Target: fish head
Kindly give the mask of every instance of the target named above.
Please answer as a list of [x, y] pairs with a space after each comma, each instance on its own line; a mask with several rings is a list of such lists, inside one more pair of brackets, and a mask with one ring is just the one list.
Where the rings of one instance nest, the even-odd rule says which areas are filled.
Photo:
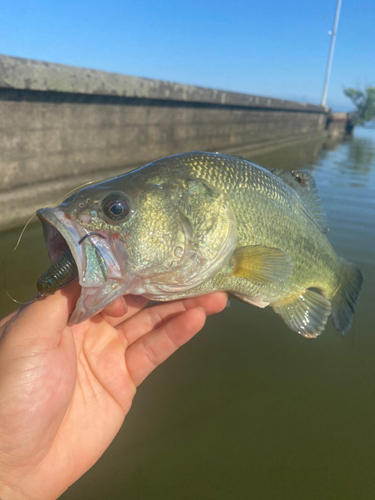
[[106, 181], [91, 185], [73, 194], [56, 208], [45, 208], [38, 211], [38, 216], [42, 222], [47, 249], [52, 262], [56, 261], [63, 252], [69, 248], [77, 265], [81, 289], [81, 294], [70, 320], [71, 324], [78, 323], [94, 315], [119, 296], [126, 294], [136, 294], [157, 300], [164, 300], [184, 293], [207, 280], [227, 262], [236, 244], [236, 234], [235, 219], [228, 196], [214, 188], [202, 179], [188, 179], [151, 177], [131, 173]]

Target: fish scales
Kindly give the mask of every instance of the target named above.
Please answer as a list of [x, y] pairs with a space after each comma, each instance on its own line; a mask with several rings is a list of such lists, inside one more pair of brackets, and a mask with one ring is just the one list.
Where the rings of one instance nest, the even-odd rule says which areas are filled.
[[[337, 256], [324, 233], [325, 218], [313, 179], [306, 172], [276, 173], [239, 157], [215, 153], [193, 152], [160, 159], [139, 169], [81, 190], [72, 201], [54, 209], [44, 209], [39, 212], [40, 218], [60, 231], [76, 260], [81, 257], [71, 236], [75, 231], [81, 234], [90, 230], [99, 232], [107, 245], [106, 250], [99, 250], [105, 263], [109, 252], [120, 270], [116, 279], [111, 279], [111, 268], [96, 297], [92, 290], [83, 290], [73, 321], [80, 321], [122, 293], [137, 293], [156, 300], [170, 300], [223, 289], [260, 308], [270, 304], [290, 328], [307, 337], [315, 337], [321, 333], [331, 312], [336, 329], [343, 332], [349, 328], [363, 279], [358, 268]], [[67, 232], [65, 214], [73, 221]], [[89, 243], [99, 246], [93, 236]]]
[[[206, 161], [206, 155], [198, 155], [187, 163], [182, 161], [178, 169], [187, 169], [186, 175], [205, 179], [214, 186], [227, 193], [235, 200], [233, 207], [236, 216], [238, 241], [238, 246], [261, 245], [281, 249], [289, 255], [293, 255], [293, 271], [287, 280], [265, 286], [250, 282], [241, 278], [229, 277], [225, 271], [193, 291], [211, 291], [220, 282], [220, 287], [245, 294], [249, 291], [256, 293], [256, 298], [266, 295], [268, 301], [272, 301], [281, 293], [299, 291], [302, 286], [307, 287], [325, 288], [329, 298], [338, 285], [340, 277], [338, 271], [339, 266], [335, 252], [325, 236], [317, 227], [313, 220], [306, 218], [305, 212], [297, 193], [280, 179], [265, 169], [253, 165], [247, 161], [236, 160], [222, 161], [217, 168], [212, 168], [213, 162]], [[288, 239], [284, 236], [288, 231]]]

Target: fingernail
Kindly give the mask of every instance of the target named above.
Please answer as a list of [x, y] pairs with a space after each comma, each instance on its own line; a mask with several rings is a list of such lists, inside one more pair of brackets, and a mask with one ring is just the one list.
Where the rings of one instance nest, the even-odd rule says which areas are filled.
[[228, 298], [228, 302], [227, 300], [226, 308], [229, 308], [230, 306], [231, 300], [229, 296]]
[[123, 305], [124, 309], [124, 313], [125, 315], [128, 311], [128, 307], [124, 296], [121, 296], [120, 299]]

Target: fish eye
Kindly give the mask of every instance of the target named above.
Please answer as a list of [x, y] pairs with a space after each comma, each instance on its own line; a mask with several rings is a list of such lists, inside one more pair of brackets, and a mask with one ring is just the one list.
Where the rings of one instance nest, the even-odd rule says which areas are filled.
[[104, 214], [110, 219], [114, 221], [118, 221], [123, 219], [129, 214], [130, 210], [130, 204], [127, 198], [123, 195], [119, 193], [113, 193], [105, 198], [103, 201], [102, 206]]

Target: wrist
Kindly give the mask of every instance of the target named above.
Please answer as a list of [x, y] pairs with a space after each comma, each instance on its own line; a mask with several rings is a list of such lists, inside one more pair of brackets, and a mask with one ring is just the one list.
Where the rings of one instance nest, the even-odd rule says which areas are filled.
[[64, 492], [66, 488], [59, 488], [54, 484], [47, 482], [40, 478], [37, 474], [33, 473], [26, 476], [18, 477], [14, 478], [12, 475], [2, 474], [0, 472], [0, 500], [55, 500]]
[[14, 485], [9, 484], [5, 482], [2, 480], [0, 480], [0, 500], [31, 500], [29, 496], [28, 496], [19, 488]]

